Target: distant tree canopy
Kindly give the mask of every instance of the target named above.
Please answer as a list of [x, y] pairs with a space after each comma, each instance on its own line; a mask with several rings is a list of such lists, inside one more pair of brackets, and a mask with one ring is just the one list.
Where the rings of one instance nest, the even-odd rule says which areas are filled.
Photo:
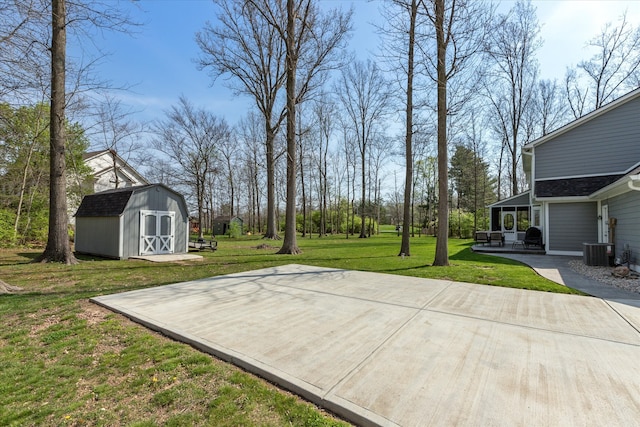
[[[15, 108], [5, 104], [0, 104], [0, 212], [0, 220], [2, 232], [2, 240], [5, 245], [25, 244], [32, 241], [45, 241], [47, 236], [49, 170], [49, 105], [40, 104]], [[88, 147], [89, 143], [80, 124], [66, 123], [67, 141], [66, 161], [69, 167], [67, 172], [71, 185], [68, 186], [67, 197], [72, 200], [78, 200], [82, 190], [82, 186], [91, 172], [83, 163], [82, 155]]]

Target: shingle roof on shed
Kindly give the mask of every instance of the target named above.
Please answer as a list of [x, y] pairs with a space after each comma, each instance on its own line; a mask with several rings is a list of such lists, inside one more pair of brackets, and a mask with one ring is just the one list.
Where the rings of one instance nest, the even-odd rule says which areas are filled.
[[123, 213], [133, 191], [131, 187], [123, 189], [110, 190], [85, 196], [82, 200], [81, 204], [75, 215], [77, 217], [99, 217], [118, 216]]

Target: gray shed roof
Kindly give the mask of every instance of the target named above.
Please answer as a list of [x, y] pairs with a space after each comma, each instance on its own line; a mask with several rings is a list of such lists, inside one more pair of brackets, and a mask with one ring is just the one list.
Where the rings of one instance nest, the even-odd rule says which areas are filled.
[[81, 204], [75, 215], [77, 217], [101, 217], [118, 216], [123, 213], [129, 201], [132, 194], [138, 191], [152, 187], [157, 186], [162, 184], [149, 184], [140, 186], [122, 188], [109, 190], [85, 196], [82, 200]]

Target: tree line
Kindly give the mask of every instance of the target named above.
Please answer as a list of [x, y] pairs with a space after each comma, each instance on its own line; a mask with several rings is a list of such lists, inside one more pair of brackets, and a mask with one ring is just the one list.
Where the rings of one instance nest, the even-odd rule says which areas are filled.
[[[624, 15], [587, 41], [594, 56], [569, 66], [563, 81], [541, 79], [536, 55], [543, 42], [535, 8], [530, 1], [517, 1], [509, 11], [498, 10], [496, 3], [478, 0], [389, 0], [381, 3], [381, 44], [378, 55], [361, 61], [347, 50], [353, 10], [325, 6], [310, 0], [214, 0], [217, 15], [194, 35], [200, 51], [196, 66], [209, 74], [214, 84], [225, 84], [254, 102], [254, 109], [235, 125], [182, 97], [155, 123], [140, 124], [113, 96], [113, 88], [91, 73], [91, 63], [64, 62], [67, 30], [78, 36], [99, 29], [129, 31], [137, 25], [128, 15], [126, 4], [104, 2], [18, 0], [0, 3], [3, 19], [0, 29], [0, 146], [0, 172], [6, 196], [2, 200], [2, 221], [12, 224], [13, 239], [29, 236], [20, 225], [27, 199], [30, 207], [37, 199], [25, 176], [49, 188], [49, 232], [44, 259], [73, 261], [69, 249], [62, 246], [67, 234], [66, 206], [60, 205], [74, 186], [67, 186], [69, 171], [88, 144], [116, 150], [132, 159], [151, 180], [175, 187], [186, 195], [202, 225], [217, 215], [243, 215], [250, 231], [271, 239], [285, 238], [279, 253], [298, 254], [297, 235], [340, 233], [366, 238], [382, 223], [403, 224], [400, 253], [410, 256], [410, 238], [416, 229], [437, 235], [435, 266], [448, 264], [447, 239], [450, 235], [468, 236], [473, 230], [488, 227], [486, 204], [527, 190], [519, 149], [525, 144], [639, 86], [640, 32]], [[37, 167], [29, 156], [50, 167], [47, 180], [26, 171]], [[39, 122], [27, 115], [48, 109], [48, 117]], [[393, 173], [397, 166], [405, 166], [402, 178]], [[16, 137], [16, 116], [24, 131]], [[48, 160], [43, 148], [47, 137], [50, 149]]]

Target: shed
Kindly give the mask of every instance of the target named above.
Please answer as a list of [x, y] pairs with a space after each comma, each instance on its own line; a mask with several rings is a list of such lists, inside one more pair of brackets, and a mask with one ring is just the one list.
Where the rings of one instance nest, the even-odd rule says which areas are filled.
[[80, 253], [91, 254], [111, 258], [126, 259], [134, 256], [188, 252], [189, 230], [189, 219], [187, 206], [183, 196], [162, 184], [146, 185], [109, 190], [85, 196], [75, 215], [76, 219], [75, 250]]
[[213, 235], [225, 235], [229, 230], [232, 224], [236, 224], [242, 233], [243, 227], [243, 222], [242, 218], [235, 216], [219, 216], [213, 219]]

